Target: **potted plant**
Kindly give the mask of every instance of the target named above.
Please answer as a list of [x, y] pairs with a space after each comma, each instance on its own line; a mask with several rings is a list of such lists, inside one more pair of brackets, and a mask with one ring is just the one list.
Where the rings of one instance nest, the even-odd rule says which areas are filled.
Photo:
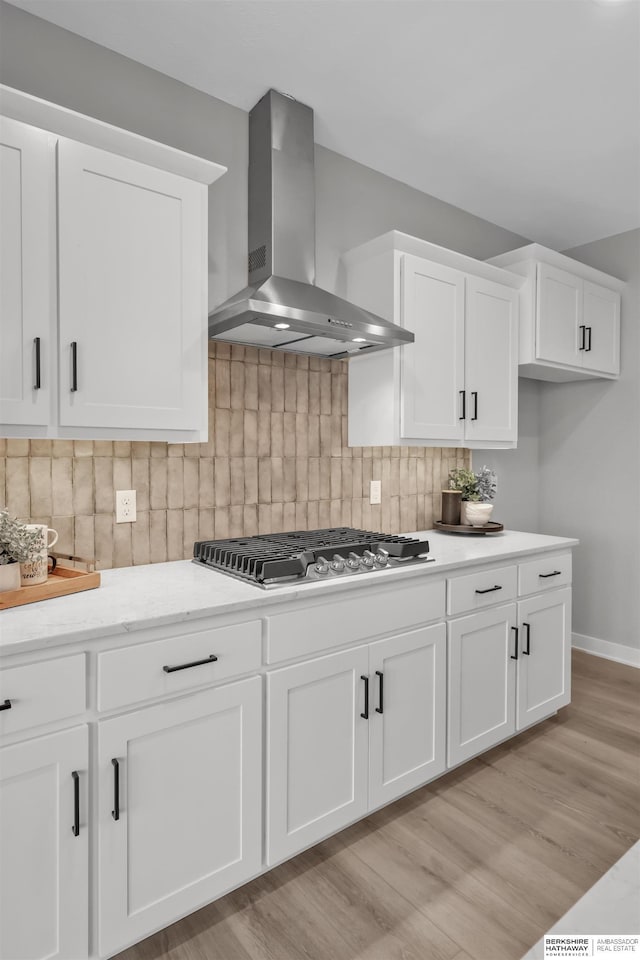
[[38, 531], [29, 529], [26, 524], [10, 516], [7, 510], [3, 509], [0, 512], [0, 592], [18, 589], [21, 583], [20, 564], [30, 561], [38, 554], [40, 547], [40, 539]]
[[497, 478], [495, 472], [485, 465], [477, 472], [462, 468], [451, 470], [449, 476], [449, 489], [459, 491], [461, 495], [461, 524], [478, 527], [486, 525], [489, 521], [493, 510], [493, 505], [490, 501], [494, 498], [497, 487]]

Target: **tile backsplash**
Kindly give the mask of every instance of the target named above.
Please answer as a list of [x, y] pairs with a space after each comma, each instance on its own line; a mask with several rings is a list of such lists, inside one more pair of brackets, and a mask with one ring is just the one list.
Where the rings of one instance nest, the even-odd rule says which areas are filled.
[[[41, 440], [0, 440], [0, 499], [14, 515], [53, 526], [60, 533], [56, 551], [96, 559], [99, 569], [190, 557], [194, 540], [345, 524], [396, 533], [428, 528], [440, 515], [440, 491], [452, 466], [469, 466], [469, 451], [458, 448], [347, 447], [347, 363], [211, 342], [209, 349], [209, 442], [197, 444], [171, 444], [156, 442]], [[115, 524], [115, 490], [137, 490], [137, 522]], [[369, 480], [382, 481], [382, 504], [369, 505]]]

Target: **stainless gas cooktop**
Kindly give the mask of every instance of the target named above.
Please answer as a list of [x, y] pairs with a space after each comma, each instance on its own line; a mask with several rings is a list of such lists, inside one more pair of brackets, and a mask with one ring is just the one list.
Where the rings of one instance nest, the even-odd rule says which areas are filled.
[[343, 527], [309, 531], [296, 531], [220, 540], [201, 541], [194, 543], [194, 562], [242, 579], [263, 588], [273, 587], [284, 583], [326, 580], [336, 577], [357, 576], [396, 566], [428, 562], [434, 559], [428, 556], [429, 544], [426, 540]]

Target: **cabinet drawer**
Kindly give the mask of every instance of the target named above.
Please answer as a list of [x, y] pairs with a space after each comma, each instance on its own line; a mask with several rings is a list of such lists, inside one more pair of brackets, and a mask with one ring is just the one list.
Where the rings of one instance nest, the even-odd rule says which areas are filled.
[[0, 734], [8, 735], [36, 726], [83, 714], [86, 708], [86, 674], [84, 653], [71, 656], [0, 670], [0, 705], [9, 700], [11, 707], [0, 711]]
[[448, 594], [447, 611], [449, 615], [455, 615], [483, 608], [499, 602], [501, 603], [515, 598], [517, 587], [517, 569], [515, 565], [500, 567], [494, 567], [477, 571], [471, 574], [448, 579]]
[[[98, 655], [98, 710], [104, 711], [214, 683], [224, 679], [258, 670], [261, 665], [261, 621], [255, 621], [192, 633], [105, 652]], [[218, 659], [209, 661], [212, 656]]]
[[384, 634], [390, 636], [431, 621], [443, 618], [445, 614], [445, 585], [443, 580], [426, 577], [417, 583], [373, 592], [363, 590], [358, 597], [335, 598], [326, 596], [320, 603], [308, 604], [304, 608], [272, 616], [268, 621], [267, 663], [276, 663]]
[[572, 579], [572, 558], [571, 553], [565, 554], [552, 554], [519, 564], [519, 574], [518, 591], [521, 596], [539, 592], [561, 586], [570, 584]]

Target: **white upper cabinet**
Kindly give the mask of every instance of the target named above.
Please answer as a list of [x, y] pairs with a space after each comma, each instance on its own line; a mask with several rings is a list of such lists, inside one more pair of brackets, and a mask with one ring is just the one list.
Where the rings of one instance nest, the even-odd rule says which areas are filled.
[[60, 378], [60, 423], [65, 426], [107, 427], [188, 430], [202, 425], [202, 342], [205, 335], [202, 313], [202, 245], [203, 231], [202, 186], [162, 170], [63, 139], [58, 143]]
[[[465, 362], [464, 355], [465, 313], [464, 309], [465, 279], [463, 273], [408, 255], [403, 258], [401, 272], [403, 315], [403, 325], [415, 334], [416, 339], [410, 349], [402, 350], [400, 359], [401, 399], [401, 433], [407, 437], [430, 437], [440, 440], [462, 438], [462, 426], [459, 417], [459, 397], [464, 385]], [[425, 316], [430, 316], [429, 337], [422, 335]]]
[[53, 188], [55, 138], [42, 131], [0, 116], [0, 421], [43, 426], [49, 422], [50, 412], [52, 342], [51, 338], [52, 286], [52, 250], [50, 230], [54, 199]]
[[0, 281], [2, 357], [0, 364], [0, 429], [5, 436], [81, 437], [193, 441], [207, 439], [207, 186], [225, 171], [220, 166], [3, 87], [3, 107], [1, 152], [2, 276]]
[[535, 243], [492, 259], [491, 263], [511, 270], [527, 278], [521, 294], [519, 367], [521, 375], [541, 380], [566, 381], [596, 377], [616, 378], [620, 369], [620, 291], [625, 285], [618, 280], [577, 261]]
[[517, 440], [517, 344], [520, 277], [426, 242], [393, 231], [348, 253], [344, 258], [347, 267], [348, 299], [414, 332], [416, 342], [399, 348], [351, 358], [349, 365], [349, 444], [354, 446], [427, 445], [484, 448], [515, 447]]

